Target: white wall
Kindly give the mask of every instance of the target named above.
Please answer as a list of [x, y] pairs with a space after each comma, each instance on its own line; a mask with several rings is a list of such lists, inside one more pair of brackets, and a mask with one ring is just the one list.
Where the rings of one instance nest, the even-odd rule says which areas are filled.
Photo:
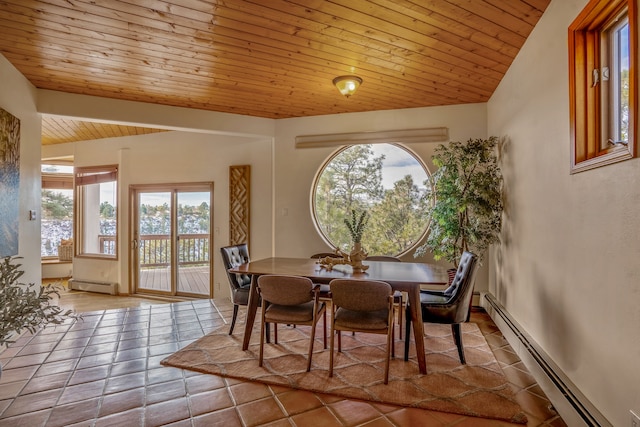
[[[276, 132], [275, 161], [275, 251], [280, 256], [293, 256], [304, 255], [331, 250], [316, 231], [312, 222], [311, 203], [311, 190], [316, 174], [337, 148], [317, 148], [295, 149], [295, 137], [300, 135], [379, 131], [388, 130], [439, 127], [448, 127], [450, 140], [463, 140], [486, 136], [486, 104], [473, 104], [442, 107], [435, 107], [322, 116], [277, 120]], [[434, 150], [439, 143], [406, 144], [406, 147], [419, 156], [430, 169], [435, 170], [430, 160]], [[426, 256], [418, 261], [433, 262], [432, 257]], [[412, 253], [404, 257], [408, 261], [414, 261]]]
[[[569, 147], [567, 27], [588, 0], [553, 0], [486, 107], [482, 105], [441, 107], [280, 120], [276, 122], [211, 114], [131, 103], [133, 107], [121, 110], [122, 103], [86, 97], [61, 96], [43, 90], [41, 112], [81, 117], [85, 114], [110, 120], [188, 129], [202, 127], [209, 131], [218, 124], [227, 133], [262, 135], [275, 135], [275, 146], [261, 140], [239, 143], [233, 138], [223, 141], [173, 133], [162, 136], [138, 137], [129, 146], [118, 140], [76, 144], [78, 161], [84, 164], [125, 163], [124, 184], [198, 179], [215, 181], [214, 227], [220, 227], [219, 247], [226, 242], [228, 165], [252, 163], [252, 258], [272, 255], [297, 256], [327, 249], [310, 222], [309, 192], [315, 173], [332, 151], [327, 149], [295, 150], [294, 137], [300, 134], [367, 131], [448, 125], [453, 140], [492, 135], [507, 137], [504, 171], [507, 194], [503, 242], [495, 258], [491, 291], [598, 409], [616, 426], [629, 425], [629, 408], [640, 414], [640, 333], [640, 217], [637, 213], [640, 202], [640, 160], [633, 160], [574, 175], [569, 175]], [[25, 221], [27, 209], [40, 209], [39, 165], [40, 123], [35, 111], [33, 87], [0, 56], [0, 106], [21, 119], [21, 146], [20, 255], [25, 256], [26, 280], [39, 282], [39, 221]], [[127, 266], [124, 260], [117, 264], [86, 265], [83, 275], [104, 271], [122, 282]], [[410, 146], [427, 162], [433, 145]], [[218, 261], [216, 256], [216, 281], [224, 281]]]
[[40, 221], [39, 214], [35, 221], [30, 221], [28, 214], [30, 209], [40, 213], [41, 201], [40, 159], [41, 120], [36, 111], [36, 89], [0, 54], [0, 107], [20, 119], [20, 177], [19, 200], [19, 238], [18, 255], [24, 258], [20, 262], [25, 273], [19, 280], [24, 283], [34, 283], [39, 284], [41, 280], [40, 257]]
[[503, 243], [495, 258], [495, 282], [490, 290], [531, 336], [614, 426], [629, 426], [629, 409], [640, 413], [640, 255], [640, 158], [573, 175], [569, 174], [570, 163], [567, 28], [586, 4], [587, 0], [553, 0], [488, 104], [488, 133], [508, 137], [503, 170], [507, 195]]
[[256, 257], [266, 257], [271, 255], [271, 159], [272, 145], [271, 140], [263, 138], [246, 138], [198, 133], [172, 131], [125, 138], [113, 138], [43, 147], [42, 154], [44, 158], [73, 155], [76, 166], [119, 164], [119, 246], [120, 256], [117, 261], [85, 258], [74, 258], [73, 269], [75, 279], [114, 282], [119, 283], [119, 292], [123, 294], [132, 292], [132, 286], [129, 282], [129, 251], [131, 237], [129, 233], [129, 186], [135, 184], [149, 184], [203, 182], [214, 182], [213, 231], [212, 255], [214, 259], [214, 292], [216, 297], [229, 296], [229, 291], [226, 276], [218, 248], [229, 244], [229, 166], [251, 164], [251, 201], [252, 205], [251, 228], [251, 254]]
[[[275, 137], [233, 137], [228, 130], [219, 135], [178, 131], [123, 138], [114, 138], [42, 147], [42, 158], [74, 155], [76, 166], [119, 164], [120, 205], [120, 254], [126, 254], [129, 240], [126, 213], [128, 209], [128, 185], [137, 184], [199, 181], [215, 181], [214, 229], [220, 229], [220, 235], [214, 235], [214, 250], [228, 243], [228, 166], [238, 164], [252, 164], [251, 256], [255, 259], [270, 256], [306, 256], [329, 249], [314, 228], [310, 207], [310, 194], [315, 174], [335, 149], [294, 149], [295, 136], [303, 134], [357, 132], [448, 126], [451, 140], [462, 140], [486, 136], [486, 104], [464, 105], [311, 117], [275, 121]], [[128, 282], [129, 256], [124, 256], [116, 261], [75, 258], [73, 268], [74, 278], [78, 279], [117, 282], [121, 293], [129, 293], [132, 288]], [[214, 283], [222, 283], [220, 291], [216, 288], [216, 297], [229, 295], [219, 256], [215, 255]], [[407, 145], [429, 166], [435, 143]], [[100, 98], [89, 98], [94, 107], [86, 106], [87, 98], [63, 95], [61, 100], [68, 104], [78, 99], [85, 110], [102, 111]], [[485, 268], [478, 277], [477, 290], [487, 290], [487, 273]], [[176, 109], [194, 130], [199, 124], [189, 118], [189, 111]], [[124, 101], [121, 109], [130, 109], [132, 121], [137, 110]], [[260, 132], [269, 132], [269, 125], [258, 121]], [[64, 110], [67, 114], [80, 113], [70, 106]], [[417, 261], [433, 262], [432, 256], [427, 255]], [[411, 254], [407, 254], [406, 261], [416, 261]], [[169, 115], [175, 123], [175, 116]], [[249, 124], [254, 118], [247, 118]]]

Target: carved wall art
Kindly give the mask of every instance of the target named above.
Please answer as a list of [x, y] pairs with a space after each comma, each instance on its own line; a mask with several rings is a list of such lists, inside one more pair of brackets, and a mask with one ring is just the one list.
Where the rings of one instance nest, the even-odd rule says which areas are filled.
[[249, 244], [250, 236], [250, 165], [241, 165], [239, 166], [230, 166], [229, 183], [229, 216], [230, 220], [229, 225], [230, 245], [245, 243]]

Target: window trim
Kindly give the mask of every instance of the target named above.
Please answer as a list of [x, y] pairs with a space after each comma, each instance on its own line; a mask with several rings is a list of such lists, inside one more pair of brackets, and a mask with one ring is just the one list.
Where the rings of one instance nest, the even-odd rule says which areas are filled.
[[[43, 190], [74, 190], [73, 180], [75, 176], [71, 173], [59, 173], [41, 172], [41, 198]], [[72, 262], [70, 261], [59, 261], [59, 256], [45, 256], [41, 254], [41, 260], [49, 262]], [[75, 201], [74, 199], [73, 215], [75, 215]], [[72, 228], [75, 234], [75, 226], [73, 224]], [[43, 218], [42, 209], [41, 210], [41, 218]], [[42, 226], [41, 228], [41, 237], [42, 235]], [[72, 222], [75, 224], [75, 219]], [[71, 238], [74, 238], [73, 234]]]
[[42, 173], [41, 177], [42, 181], [42, 190], [61, 189], [71, 190], [74, 188], [73, 181], [73, 174], [62, 174]]
[[[321, 176], [328, 164], [332, 162], [335, 158], [345, 151], [357, 145], [372, 145], [382, 142], [376, 142], [369, 144], [364, 142], [360, 144], [352, 144], [342, 145], [331, 153], [322, 163], [318, 168], [313, 179], [310, 190], [309, 206], [312, 223], [318, 235], [329, 248], [335, 248], [334, 244], [324, 232], [318, 221], [316, 206], [316, 189]], [[430, 183], [432, 172], [420, 156], [413, 150], [402, 143], [398, 142], [384, 142], [383, 144], [394, 146], [404, 151], [412, 157], [421, 165], [427, 176]], [[423, 243], [429, 231], [431, 223], [431, 219], [428, 219], [426, 226], [421, 234], [416, 240], [416, 242], [402, 251], [391, 255], [397, 257], [402, 257], [412, 252]]]
[[[637, 157], [636, 138], [638, 98], [637, 89], [638, 27], [636, 0], [591, 0], [569, 27], [569, 76], [570, 108], [571, 174]], [[607, 148], [601, 148], [603, 115], [603, 106], [600, 85], [593, 87], [592, 69], [600, 68], [601, 35], [604, 30], [608, 29], [612, 19], [622, 13], [626, 7], [629, 24], [629, 137], [627, 145], [620, 144]]]
[[[74, 256], [80, 258], [87, 258], [113, 260], [118, 260], [119, 256], [119, 239], [120, 209], [116, 208], [116, 218], [115, 251], [114, 255], [95, 253], [89, 253], [84, 251], [84, 227], [85, 219], [81, 208], [83, 205], [85, 196], [79, 187], [82, 185], [89, 185], [115, 181], [116, 185], [116, 190], [115, 199], [119, 198], [118, 165], [105, 165], [103, 166], [76, 167], [74, 171], [74, 237]], [[88, 176], [85, 174], [94, 174]]]

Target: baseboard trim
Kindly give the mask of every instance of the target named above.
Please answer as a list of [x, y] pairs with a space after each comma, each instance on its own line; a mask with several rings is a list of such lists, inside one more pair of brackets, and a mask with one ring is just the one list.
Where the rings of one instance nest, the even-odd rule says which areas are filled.
[[116, 283], [112, 283], [92, 281], [81, 280], [75, 279], [69, 279], [68, 281], [69, 289], [74, 290], [78, 290], [101, 293], [104, 293], [112, 295], [117, 295], [117, 287], [118, 287]]
[[483, 293], [480, 303], [491, 317], [511, 346], [534, 377], [567, 425], [576, 426], [611, 427], [612, 425], [579, 390], [533, 339], [522, 328], [495, 297], [489, 293]]

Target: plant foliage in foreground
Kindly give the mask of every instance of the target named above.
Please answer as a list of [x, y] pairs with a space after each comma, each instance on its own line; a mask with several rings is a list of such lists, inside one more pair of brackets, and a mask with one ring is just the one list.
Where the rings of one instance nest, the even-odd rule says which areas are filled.
[[41, 326], [52, 324], [56, 325], [61, 324], [67, 319], [76, 319], [80, 317], [71, 310], [66, 311], [52, 303], [52, 298], [59, 295], [60, 287], [53, 285], [40, 286], [36, 287], [32, 284], [28, 285], [19, 282], [19, 278], [25, 273], [20, 269], [21, 265], [13, 262], [20, 257], [5, 257], [0, 264], [0, 346], [15, 341], [11, 339], [14, 333], [18, 334], [25, 329], [33, 333]]

